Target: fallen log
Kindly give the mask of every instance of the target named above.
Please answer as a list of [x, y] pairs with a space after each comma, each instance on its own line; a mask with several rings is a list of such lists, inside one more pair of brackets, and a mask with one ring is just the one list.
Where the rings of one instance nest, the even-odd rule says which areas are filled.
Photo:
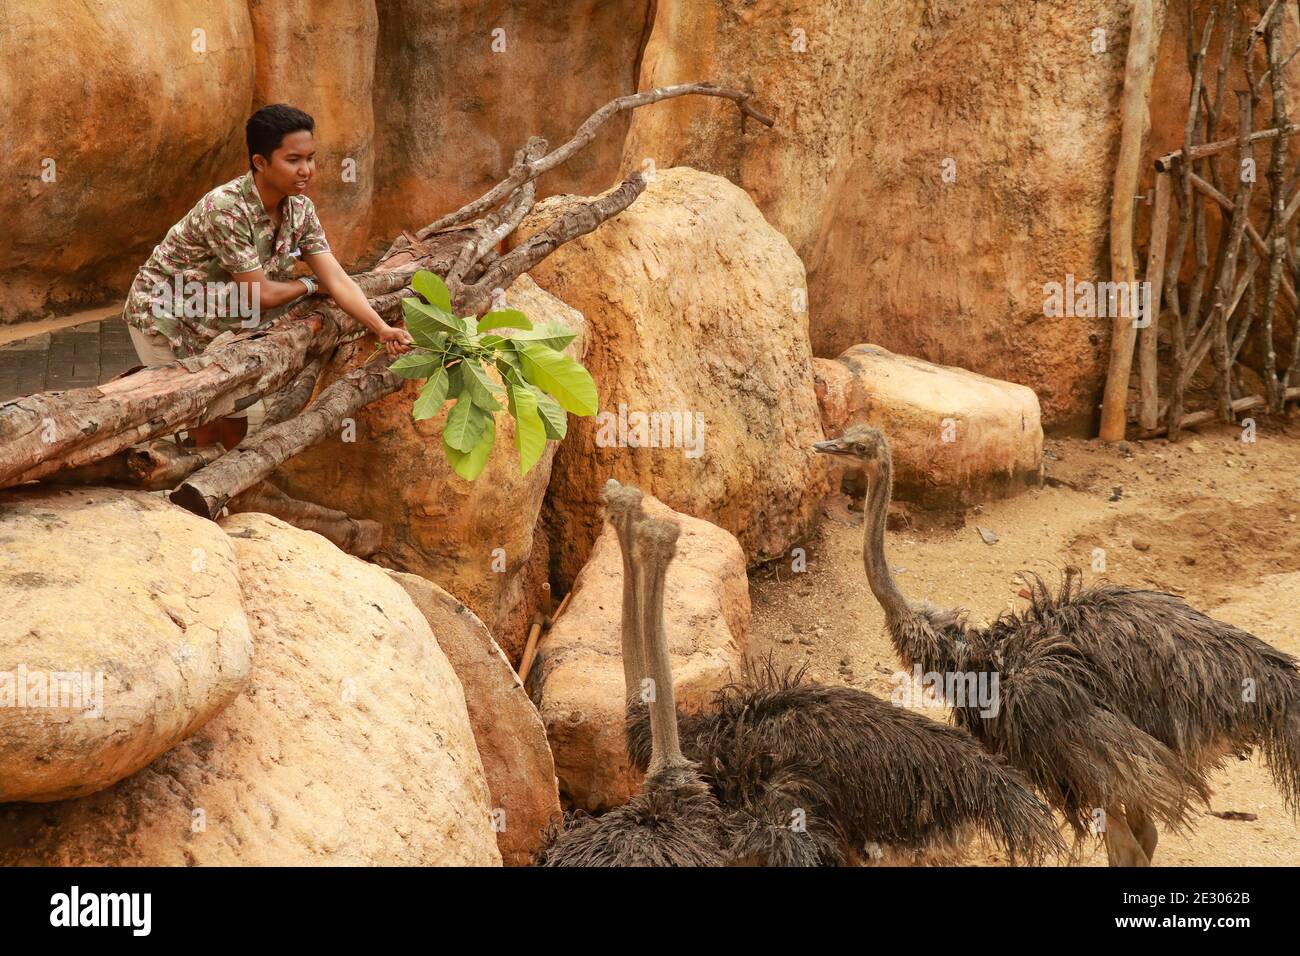
[[378, 522], [366, 519], [353, 519], [344, 512], [290, 497], [270, 482], [264, 481], [233, 497], [227, 505], [228, 513], [255, 512], [269, 514], [301, 529], [321, 534], [342, 550], [359, 557], [368, 558], [382, 547], [382, 527]]
[[[259, 430], [230, 452], [192, 475], [169, 496], [173, 502], [201, 516], [214, 520], [231, 498], [266, 478], [282, 463], [341, 427], [342, 420], [366, 405], [400, 389], [405, 382], [383, 365], [358, 367], [324, 389], [306, 411], [296, 417]], [[636, 172], [618, 188], [590, 202], [577, 203], [530, 240], [497, 261], [477, 285], [465, 288], [466, 299], [471, 303], [490, 293], [493, 277], [521, 274], [559, 245], [590, 232], [629, 205], [645, 188], [644, 176]]]
[[[342, 340], [361, 329], [332, 302], [314, 296], [264, 329], [240, 333], [198, 355], [168, 365], [144, 369], [94, 388], [37, 394], [0, 403], [0, 488], [42, 478], [114, 456], [138, 444], [218, 419], [289, 386], [293, 393], [275, 401], [276, 417], [290, 412], [315, 380], [303, 372], [316, 359], [324, 360]], [[640, 191], [632, 180], [567, 216], [563, 229], [549, 230], [500, 257], [494, 250], [505, 226], [513, 229], [533, 204], [532, 182], [591, 142], [601, 124], [620, 112], [676, 96], [699, 94], [732, 99], [744, 116], [770, 126], [773, 121], [752, 107], [748, 92], [696, 82], [620, 97], [590, 115], [569, 142], [545, 156], [543, 142], [534, 138], [517, 152], [509, 177], [487, 194], [414, 234], [406, 233], [395, 241], [373, 271], [357, 279], [378, 313], [392, 323], [400, 320], [400, 303], [413, 272], [424, 268], [454, 280], [447, 284], [461, 313], [483, 309], [496, 288], [504, 288], [562, 243], [566, 234], [580, 235], [630, 203]], [[499, 205], [486, 219], [478, 217]]]
[[231, 498], [255, 485], [289, 458], [314, 444], [339, 427], [340, 421], [360, 408], [400, 389], [405, 381], [383, 366], [358, 368], [331, 385], [301, 414], [287, 421], [262, 429], [242, 442], [236, 448], [190, 476], [168, 496], [173, 502], [200, 516], [215, 520]]

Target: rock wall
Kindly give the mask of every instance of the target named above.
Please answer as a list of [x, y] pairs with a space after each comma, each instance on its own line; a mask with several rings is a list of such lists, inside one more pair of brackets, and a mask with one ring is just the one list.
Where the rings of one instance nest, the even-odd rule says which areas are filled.
[[[243, 124], [252, 109], [281, 100], [303, 107], [317, 119], [318, 173], [310, 190], [335, 251], [345, 263], [364, 262], [404, 228], [417, 228], [470, 199], [504, 176], [515, 149], [535, 133], [558, 145], [597, 106], [636, 87], [638, 57], [653, 0], [586, 0], [558, 5], [541, 0], [355, 0], [162, 0], [153, 4], [114, 2], [74, 5], [52, 16], [45, 0], [6, 0], [0, 7], [0, 214], [0, 325], [122, 298], [136, 270], [164, 234], [206, 191], [247, 169]], [[627, 119], [610, 122], [592, 148], [542, 183], [541, 191], [600, 190], [615, 177]]]
[[[857, 0], [709, 0], [659, 5], [650, 0], [582, 0], [565, 4], [495, 0], [243, 0], [168, 0], [151, 8], [123, 3], [86, 4], [54, 19], [40, 0], [9, 0], [0, 10], [0, 86], [10, 107], [0, 117], [0, 218], [0, 324], [114, 298], [165, 230], [209, 187], [243, 170], [242, 122], [251, 109], [272, 98], [299, 102], [320, 120], [320, 164], [313, 194], [340, 257], [360, 263], [403, 227], [417, 227], [482, 191], [505, 172], [514, 149], [531, 133], [560, 142], [596, 105], [634, 89], [703, 78], [752, 89], [778, 122], [774, 131], [740, 123], [731, 103], [691, 98], [660, 104], [608, 123], [592, 147], [542, 181], [541, 193], [600, 191], [622, 171], [688, 165], [724, 175], [750, 192], [771, 223], [787, 236], [807, 268], [812, 342], [816, 354], [829, 359], [861, 341], [1026, 385], [1038, 392], [1049, 429], [1087, 431], [1095, 416], [1108, 349], [1106, 320], [1044, 316], [1044, 283], [1107, 278], [1108, 218], [1130, 4], [1098, 0], [885, 0], [867, 9]], [[1152, 94], [1152, 155], [1178, 145], [1186, 109], [1186, 12], [1182, 3], [1170, 7]], [[1300, 75], [1293, 68], [1287, 84], [1300, 104]], [[1289, 7], [1287, 50], [1300, 33]], [[1198, 34], [1211, 0], [1196, 0]], [[1232, 131], [1231, 95], [1220, 127]]]
[[245, 5], [224, 0], [168, 0], [155, 4], [64, 4], [56, 16], [44, 0], [4, 0], [0, 12], [0, 223], [0, 323], [31, 317], [46, 309], [103, 303], [113, 296], [123, 297], [135, 271], [169, 228], [210, 188], [234, 176], [246, 162], [242, 129], [252, 103], [255, 59], [250, 15]]
[[[625, 147], [624, 168], [684, 164], [725, 174], [750, 191], [772, 223], [789, 237], [808, 269], [812, 341], [817, 355], [830, 358], [861, 341], [1030, 386], [1038, 392], [1047, 424], [1084, 430], [1091, 424], [1105, 371], [1107, 325], [1093, 320], [1044, 318], [1042, 286], [1070, 274], [1091, 279], [1106, 277], [1110, 189], [1118, 140], [1117, 112], [1128, 33], [1128, 4], [1104, 0], [882, 0], [865, 12], [855, 0], [783, 0], [758, 6], [740, 0], [663, 5], [642, 61], [642, 88], [707, 75], [721, 83], [755, 89], [777, 117], [777, 129], [738, 138], [736, 116], [722, 104], [679, 100], [636, 115]], [[1106, 52], [1092, 52], [1095, 29], [1105, 31]]]

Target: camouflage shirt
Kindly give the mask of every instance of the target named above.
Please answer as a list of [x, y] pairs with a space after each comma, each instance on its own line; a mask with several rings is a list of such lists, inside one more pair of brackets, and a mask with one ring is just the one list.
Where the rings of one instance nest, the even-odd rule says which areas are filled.
[[140, 269], [126, 298], [124, 320], [142, 331], [158, 333], [167, 339], [176, 355], [184, 357], [200, 353], [219, 333], [229, 329], [253, 328], [275, 319], [287, 306], [258, 311], [252, 303], [248, 289], [237, 290], [231, 274], [263, 269], [270, 280], [291, 280], [298, 254], [328, 252], [329, 246], [311, 200], [305, 196], [287, 196], [281, 205], [282, 221], [276, 233], [249, 172], [207, 193], [184, 218], [172, 227]]

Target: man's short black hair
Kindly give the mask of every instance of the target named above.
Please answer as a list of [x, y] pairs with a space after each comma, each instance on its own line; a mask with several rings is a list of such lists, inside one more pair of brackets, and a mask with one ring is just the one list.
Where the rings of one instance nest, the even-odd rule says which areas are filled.
[[249, 157], [250, 170], [254, 170], [253, 155], [260, 154], [269, 160], [274, 150], [280, 147], [285, 136], [298, 131], [314, 132], [314, 120], [309, 114], [286, 104], [271, 104], [258, 109], [248, 120], [246, 126], [246, 138]]

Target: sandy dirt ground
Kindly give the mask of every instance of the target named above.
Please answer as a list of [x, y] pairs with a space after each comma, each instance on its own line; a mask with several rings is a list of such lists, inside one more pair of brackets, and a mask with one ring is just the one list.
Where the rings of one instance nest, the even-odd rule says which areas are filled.
[[[1242, 430], [1220, 426], [1189, 433], [1173, 445], [1162, 439], [1111, 446], [1083, 440], [1047, 440], [1046, 484], [1010, 499], [989, 502], [963, 513], [918, 514], [895, 502], [885, 547], [898, 584], [908, 596], [968, 609], [975, 621], [989, 621], [1003, 609], [1025, 605], [1016, 572], [1027, 568], [1054, 582], [1070, 564], [1091, 572], [1096, 548], [1104, 549], [1106, 579], [1174, 592], [1207, 613], [1246, 629], [1291, 654], [1300, 656], [1300, 424], [1261, 425], [1253, 443], [1241, 441]], [[793, 574], [790, 563], [751, 572], [753, 616], [749, 653], [783, 666], [807, 664], [810, 679], [853, 686], [889, 699], [900, 666], [885, 633], [883, 614], [868, 588], [861, 561], [862, 517], [842, 494], [827, 500], [818, 533], [807, 544], [807, 572]], [[1213, 777], [1212, 811], [1254, 814], [1256, 820], [1223, 819], [1204, 811], [1192, 833], [1161, 834], [1155, 865], [1300, 866], [1300, 830], [1258, 759], [1233, 760]], [[996, 865], [1004, 862], [996, 851], [975, 843], [959, 862]], [[1104, 848], [1090, 838], [1080, 850], [1083, 865], [1106, 865]], [[947, 721], [947, 710], [930, 708], [926, 715]], [[980, 527], [997, 537], [987, 544]]]

